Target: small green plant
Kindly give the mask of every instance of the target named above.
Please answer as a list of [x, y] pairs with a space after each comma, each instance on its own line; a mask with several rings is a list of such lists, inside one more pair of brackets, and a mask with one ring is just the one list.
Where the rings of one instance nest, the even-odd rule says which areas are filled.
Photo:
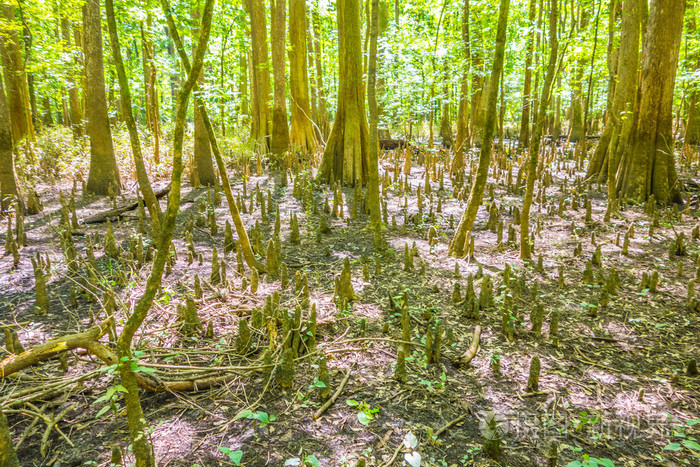
[[105, 394], [93, 402], [93, 404], [106, 403], [106, 405], [99, 410], [95, 417], [95, 418], [99, 418], [103, 415], [109, 410], [112, 409], [112, 412], [116, 415], [121, 406], [117, 401], [122, 393], [127, 393], [128, 391], [125, 387], [120, 384], [110, 387]]
[[367, 426], [375, 419], [374, 414], [379, 412], [380, 408], [371, 408], [367, 403], [363, 402], [359, 402], [355, 400], [349, 399], [345, 401], [347, 405], [354, 408], [358, 411], [358, 419], [361, 424]]
[[284, 465], [285, 467], [290, 466], [290, 467], [301, 466], [305, 466], [320, 467], [320, 462], [316, 456], [304, 453], [303, 459], [298, 457], [291, 458], [286, 460]]
[[237, 466], [240, 465], [242, 459], [243, 453], [241, 450], [234, 450], [230, 448], [222, 446], [219, 446], [219, 450], [225, 455], [227, 455], [232, 462]]
[[268, 415], [266, 412], [258, 411], [254, 412], [248, 409], [244, 409], [236, 415], [234, 419], [236, 420], [244, 418], [253, 420], [259, 422], [259, 426], [262, 427], [268, 426], [270, 423], [276, 421], [276, 416], [273, 414]]
[[574, 427], [576, 431], [580, 431], [584, 429], [588, 426], [597, 424], [601, 421], [598, 417], [594, 415], [590, 415], [586, 412], [582, 411], [577, 419], [571, 422]]
[[[666, 445], [663, 449], [664, 451], [677, 452], [684, 452], [689, 453], [694, 459], [700, 459], [700, 445], [695, 437], [688, 432], [690, 428], [700, 424], [700, 418], [683, 422], [680, 426], [674, 428], [672, 435], [677, 440]], [[679, 422], [679, 420], [673, 418], [673, 422]]]
[[604, 458], [593, 458], [586, 454], [585, 453], [582, 457], [583, 460], [577, 460], [569, 463], [566, 467], [595, 467], [599, 466], [606, 467], [614, 467], [614, 463], [610, 459]]

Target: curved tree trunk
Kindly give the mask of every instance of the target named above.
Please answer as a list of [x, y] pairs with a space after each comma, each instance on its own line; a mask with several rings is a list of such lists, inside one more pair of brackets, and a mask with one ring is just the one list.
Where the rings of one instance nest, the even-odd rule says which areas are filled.
[[319, 171], [318, 179], [329, 184], [338, 180], [347, 185], [366, 182], [368, 175], [368, 125], [365, 113], [365, 94], [362, 78], [363, 69], [361, 51], [360, 4], [359, 0], [339, 0], [337, 6], [339, 52], [339, 86], [336, 116], [324, 153]]
[[652, 3], [649, 14], [642, 65], [639, 109], [629, 148], [625, 154], [621, 168], [620, 187], [620, 196], [640, 202], [646, 201], [650, 195], [654, 194], [657, 201], [663, 204], [671, 202], [682, 202], [676, 181], [672, 119], [673, 94], [685, 6], [685, 0], [673, 0], [663, 1], [657, 0]]
[[476, 177], [472, 185], [466, 208], [449, 246], [449, 254], [458, 257], [464, 256], [465, 250], [465, 240], [468, 232], [472, 229], [478, 209], [481, 204], [488, 174], [492, 149], [492, 143], [497, 115], [498, 84], [502, 73], [504, 60], [509, 4], [510, 0], [501, 0], [500, 5], [495, 54], [490, 81], [495, 91], [490, 93], [486, 110], [486, 119], [483, 131], [484, 141], [481, 147]]
[[106, 0], [105, 7], [111, 48], [120, 88], [120, 98], [124, 106], [123, 114], [129, 134], [138, 184], [151, 219], [152, 231], [152, 238], [157, 240], [160, 230], [161, 212], [159, 204], [149, 181], [143, 158], [137, 125], [132, 112], [131, 94], [121, 52], [112, 0]]
[[290, 141], [293, 148], [298, 149], [305, 153], [314, 153], [318, 144], [311, 119], [312, 115], [309, 100], [309, 85], [306, 65], [307, 61], [306, 35], [307, 27], [305, 0], [290, 0], [289, 17], [290, 21], [289, 32], [290, 48], [289, 52], [290, 72], [291, 107], [291, 126]]
[[111, 184], [114, 194], [121, 192], [121, 181], [114, 153], [108, 114], [107, 102], [105, 92], [100, 4], [98, 0], [87, 0], [83, 9], [85, 64], [86, 83], [85, 92], [87, 126], [87, 131], [90, 141], [90, 169], [87, 184], [87, 193], [107, 196]]
[[[272, 133], [270, 143], [270, 151], [274, 154], [282, 154], [289, 149], [290, 139], [289, 127], [287, 119], [286, 90], [285, 63], [286, 0], [271, 0], [271, 45], [274, 86], [272, 117]], [[290, 43], [291, 41], [291, 29], [293, 23], [290, 4]]]

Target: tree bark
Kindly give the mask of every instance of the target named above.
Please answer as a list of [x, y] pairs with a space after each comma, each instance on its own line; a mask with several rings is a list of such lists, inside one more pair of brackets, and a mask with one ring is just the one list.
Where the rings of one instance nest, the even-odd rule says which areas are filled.
[[[80, 96], [77, 82], [75, 78], [76, 71], [72, 66], [67, 72], [66, 79], [66, 83], [68, 91], [68, 101], [70, 112], [70, 125], [76, 138], [82, 137], [83, 133], [82, 114], [82, 108], [80, 102]], [[64, 48], [66, 52], [70, 51], [73, 55], [81, 53], [73, 49], [70, 30], [70, 23], [67, 17], [61, 17], [61, 31]], [[76, 63], [75, 59], [73, 62]]]
[[322, 138], [326, 138], [330, 131], [330, 125], [323, 83], [323, 70], [321, 58], [320, 33], [320, 17], [317, 9], [314, 8], [313, 15], [314, 55], [316, 74], [316, 85], [318, 97], [318, 116], [316, 120]]
[[[270, 151], [274, 154], [282, 154], [289, 149], [290, 141], [290, 135], [287, 117], [285, 63], [286, 9], [286, 0], [271, 0], [271, 36], [272, 62], [274, 83], [273, 94], [272, 125], [272, 134], [270, 142]], [[293, 23], [291, 16], [291, 3], [290, 6], [290, 43], [292, 39], [291, 30]], [[292, 65], [290, 61], [290, 73]]]
[[87, 184], [87, 192], [91, 194], [104, 195], [109, 194], [109, 186], [111, 185], [115, 194], [120, 193], [122, 186], [114, 152], [109, 121], [105, 88], [102, 43], [101, 17], [99, 0], [86, 0], [83, 12], [86, 86], [85, 91], [87, 131], [90, 141], [90, 169]]
[[160, 121], [159, 102], [156, 83], [157, 79], [157, 72], [154, 51], [154, 42], [151, 36], [151, 31], [153, 27], [152, 15], [148, 10], [145, 25], [141, 22], [142, 53], [144, 77], [144, 82], [146, 109], [147, 124], [154, 142], [154, 160], [157, 165], [160, 161]]
[[448, 249], [449, 254], [458, 257], [463, 257], [465, 252], [465, 240], [468, 232], [472, 229], [478, 209], [481, 204], [488, 174], [492, 149], [493, 136], [497, 115], [498, 86], [503, 68], [508, 17], [510, 0], [501, 0], [499, 10], [499, 16], [494, 60], [490, 80], [492, 88], [487, 104], [485, 125], [483, 129], [483, 143], [480, 149], [480, 154], [476, 177], [472, 185], [466, 207]]
[[122, 57], [113, 5], [113, 0], [105, 0], [105, 6], [112, 53], [120, 88], [120, 98], [123, 105], [123, 114], [129, 134], [130, 140], [137, 176], [137, 180], [145, 203], [151, 217], [152, 237], [157, 240], [160, 230], [161, 211], [159, 204], [150, 184], [144, 162], [139, 138], [138, 129], [132, 111], [131, 93]]
[[[216, 183], [216, 176], [212, 159], [211, 148], [206, 129], [204, 125], [201, 113], [197, 105], [194, 105], [194, 166], [199, 184], [206, 186], [214, 186]], [[192, 17], [196, 26], [194, 36], [198, 38], [199, 34], [199, 26], [201, 15], [201, 4], [198, 0], [193, 7], [192, 12]], [[202, 90], [204, 83], [204, 70], [202, 69], [199, 75], [197, 85], [192, 94], [197, 98]]]
[[309, 83], [306, 64], [307, 57], [306, 38], [307, 22], [305, 0], [290, 0], [290, 7], [289, 16], [290, 20], [289, 33], [290, 48], [289, 52], [290, 74], [291, 108], [291, 130], [290, 139], [292, 147], [306, 153], [314, 153], [318, 145], [313, 125], [309, 97]]
[[469, 147], [468, 135], [469, 131], [469, 79], [471, 57], [469, 37], [469, 0], [464, 0], [463, 11], [461, 35], [464, 58], [466, 64], [462, 73], [462, 81], [460, 91], [460, 97], [458, 110], [456, 140], [455, 139], [454, 158], [451, 167], [451, 174], [457, 183], [461, 183], [463, 179], [465, 164], [464, 156]]
[[12, 441], [7, 419], [4, 413], [0, 409], [0, 466], [5, 467], [19, 467], [19, 463]]
[[368, 127], [365, 111], [365, 94], [362, 79], [363, 68], [361, 54], [360, 10], [360, 0], [339, 0], [337, 4], [339, 55], [339, 86], [336, 116], [324, 153], [318, 175], [319, 180], [332, 184], [337, 180], [346, 185], [353, 185], [367, 181], [369, 160], [368, 147]]
[[18, 203], [20, 209], [24, 212], [24, 202], [18, 181], [16, 176], [11, 125], [8, 106], [2, 82], [0, 80], [0, 213], [5, 212], [14, 202]]
[[534, 195], [534, 186], [537, 175], [537, 171], [541, 141], [546, 121], [546, 114], [549, 103], [551, 89], [556, 67], [558, 48], [557, 28], [558, 16], [557, 0], [551, 0], [549, 24], [550, 53], [537, 113], [537, 117], [533, 131], [527, 164], [527, 175], [526, 188], [521, 215], [520, 232], [521, 239], [520, 244], [520, 257], [524, 260], [531, 260], [531, 250], [529, 226], [530, 211]]
[[525, 148], [529, 147], [531, 91], [532, 85], [532, 58], [534, 51], [534, 47], [535, 23], [537, 11], [537, 0], [530, 0], [529, 4], [528, 23], [529, 30], [528, 31], [527, 48], [525, 62], [525, 68], [522, 111], [519, 138], [519, 148]]
[[262, 0], [244, 0], [250, 15], [251, 41], [251, 85], [252, 95], [251, 104], [253, 108], [251, 130], [251, 135], [261, 152], [267, 152], [272, 128], [269, 102], [271, 92], [267, 40], [267, 33], [265, 15], [265, 8]]
[[381, 213], [379, 195], [378, 145], [378, 110], [376, 92], [377, 58], [377, 44], [379, 16], [379, 0], [372, 0], [371, 20], [369, 54], [368, 73], [368, 77], [367, 81], [368, 91], [369, 123], [369, 169], [368, 202], [370, 214], [370, 227], [376, 230], [379, 235], [381, 235]]
[[31, 109], [28, 97], [26, 74], [19, 41], [18, 30], [14, 25], [15, 21], [14, 6], [7, 4], [0, 4], [0, 10], [2, 17], [8, 24], [5, 29], [0, 30], [0, 56], [3, 66], [7, 101], [12, 128], [13, 142], [18, 143], [25, 137], [34, 142], [34, 131], [31, 116]]
[[658, 202], [665, 204], [672, 202], [682, 202], [678, 188], [675, 166], [672, 122], [673, 94], [686, 0], [655, 0], [651, 5], [649, 15], [642, 62], [639, 109], [632, 135], [630, 147], [623, 157], [620, 181], [620, 195], [639, 202], [645, 202], [652, 193]]

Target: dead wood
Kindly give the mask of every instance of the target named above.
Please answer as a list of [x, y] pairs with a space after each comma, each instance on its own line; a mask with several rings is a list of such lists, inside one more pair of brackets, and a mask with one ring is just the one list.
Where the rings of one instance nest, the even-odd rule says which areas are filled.
[[470, 346], [460, 359], [459, 364], [462, 366], [466, 366], [476, 355], [479, 348], [480, 336], [481, 332], [481, 328], [478, 324], [474, 330], [472, 340]]
[[[126, 212], [131, 211], [137, 208], [139, 201], [134, 201], [122, 205], [116, 208], [96, 214], [87, 218], [82, 221], [83, 224], [90, 224], [103, 223], [110, 219], [121, 217]], [[160, 199], [168, 194], [170, 190], [170, 185], [169, 185], [155, 193], [156, 199]]]

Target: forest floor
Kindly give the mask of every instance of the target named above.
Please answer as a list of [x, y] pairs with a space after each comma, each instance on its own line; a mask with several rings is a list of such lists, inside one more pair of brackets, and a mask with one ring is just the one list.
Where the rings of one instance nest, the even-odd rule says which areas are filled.
[[[456, 259], [447, 255], [448, 243], [464, 209], [446, 175], [442, 191], [434, 179], [419, 220], [416, 187], [425, 187], [425, 167], [415, 162], [410, 172], [411, 195], [398, 195], [398, 184], [388, 187], [387, 249], [376, 254], [365, 214], [351, 220], [353, 189], [343, 189], [344, 218], [330, 217], [331, 233], [317, 234], [325, 200], [334, 198], [328, 186], [315, 187], [313, 208], [293, 197], [293, 182], [282, 188], [279, 177], [250, 176], [244, 201], [249, 207], [257, 186], [272, 197], [281, 214], [282, 257], [289, 269], [289, 287], [262, 275], [257, 292], [250, 291], [250, 269], [237, 273], [236, 253], [223, 253], [224, 223], [230, 218], [225, 201], [215, 209], [219, 231], [212, 236], [208, 224], [190, 231], [203, 261], [188, 263], [185, 237], [191, 215], [196, 217], [209, 197], [207, 189], [183, 188], [184, 201], [175, 235], [176, 259], [158, 298], [134, 342], [142, 366], [158, 378], [193, 378], [229, 374], [228, 383], [197, 392], [141, 393], [159, 466], [233, 465], [226, 452], [242, 451], [241, 465], [354, 465], [362, 455], [369, 465], [404, 465], [420, 456], [424, 466], [496, 465], [509, 466], [547, 465], [552, 441], [558, 441], [558, 466], [592, 457], [622, 466], [700, 465], [700, 377], [686, 374], [687, 361], [700, 355], [700, 312], [686, 308], [688, 282], [694, 278], [700, 243], [690, 237], [699, 212], [690, 204], [679, 220], [659, 207], [659, 225], [649, 237], [650, 218], [641, 206], [628, 206], [619, 218], [604, 224], [605, 194], [595, 188], [586, 191], [592, 201], [592, 222], [586, 224], [583, 197], [574, 180], [584, 174], [575, 171], [568, 150], [547, 169], [553, 177], [543, 203], [533, 205], [532, 228], [539, 223], [534, 259], [541, 255], [543, 268], [520, 260], [517, 246], [506, 241], [514, 207], [522, 205], [522, 192], [507, 186], [505, 177], [489, 179], [504, 227], [503, 243], [499, 248], [496, 233], [485, 228], [491, 201], [488, 191], [476, 222], [474, 259]], [[96, 358], [77, 350], [67, 358], [68, 370], [62, 371], [56, 358], [0, 381], [0, 406], [6, 410], [22, 466], [110, 465], [111, 447], [129, 445], [126, 419], [118, 391], [111, 406], [103, 396], [119, 382]], [[36, 186], [46, 207], [25, 221], [28, 242], [15, 269], [11, 254], [0, 258], [0, 324], [15, 329], [24, 348], [32, 348], [52, 338], [84, 330], [105, 317], [101, 302], [79, 292], [76, 309], [70, 305], [70, 289], [81, 281], [67, 272], [57, 233], [60, 216], [58, 189], [68, 195], [73, 184], [69, 181]], [[316, 352], [299, 354], [292, 390], [282, 390], [257, 370], [270, 338], [266, 329], [253, 330], [253, 350], [241, 357], [234, 348], [240, 321], [265, 306], [267, 297], [279, 290], [281, 307], [294, 310], [298, 299], [293, 281], [297, 272], [305, 272], [318, 314], [318, 346]], [[144, 290], [149, 267], [136, 268], [127, 260], [108, 260], [100, 247], [96, 252], [103, 288], [115, 287], [120, 324]], [[214, 336], [180, 334], [177, 308], [192, 291], [195, 273], [203, 280], [204, 295], [196, 302], [204, 328], [211, 322]], [[452, 301], [455, 281], [465, 293], [469, 274], [477, 291], [489, 274], [494, 287], [494, 305], [481, 310], [479, 320], [466, 318], [463, 303]], [[408, 382], [400, 383], [393, 377], [402, 333], [399, 315], [389, 303], [407, 296], [414, 344], [406, 361]], [[34, 311], [34, 276], [30, 258], [38, 252], [51, 258], [50, 312], [40, 317]], [[317, 355], [326, 355], [333, 392], [349, 372], [349, 379], [338, 399], [318, 419]], [[334, 280], [349, 257], [357, 299], [344, 309], [333, 301]], [[425, 364], [426, 318], [445, 329], [440, 363]], [[502, 331], [503, 274], [510, 265], [515, 329], [511, 340]], [[140, 228], [135, 210], [111, 225], [125, 252]], [[76, 198], [80, 220], [113, 206], [105, 198]], [[212, 244], [227, 264], [227, 285], [210, 285]], [[258, 204], [242, 217], [249, 228], [258, 222], [266, 240], [272, 237], [274, 214], [262, 221]], [[88, 235], [105, 236], [106, 224], [81, 225], [72, 237], [83, 256]], [[501, 441], [498, 460], [486, 454], [487, 420], [495, 420]], [[467, 366], [458, 366], [478, 323], [481, 327], [480, 350]], [[526, 390], [531, 358], [537, 355], [542, 365], [538, 392]], [[541, 338], [532, 334], [530, 314], [536, 302], [546, 310]], [[613, 267], [619, 275], [621, 286], [601, 305], [601, 293]], [[593, 267], [593, 281], [583, 280], [585, 264], [593, 255], [600, 244], [603, 265]], [[686, 235], [686, 255], [669, 257], [669, 245], [681, 231]], [[290, 244], [289, 213], [298, 214], [302, 244]], [[655, 271], [660, 275], [656, 292], [640, 286], [642, 274]], [[57, 424], [64, 437], [35, 417], [37, 410], [50, 417], [63, 412]], [[47, 397], [40, 390], [60, 380], [67, 383], [58, 397]], [[413, 270], [404, 269], [404, 247], [416, 247]], [[235, 195], [243, 195], [240, 171], [230, 171]], [[635, 230], [626, 255], [622, 254], [622, 238], [632, 224]], [[40, 394], [29, 404], [17, 402], [18, 390]], [[384, 168], [394, 180], [393, 152], [384, 155]], [[548, 330], [554, 312], [560, 320], [557, 340]], [[438, 230], [438, 243], [430, 247], [427, 236], [431, 224]], [[124, 195], [134, 200], [134, 184], [128, 183]], [[7, 220], [2, 220], [0, 240], [4, 243]], [[435, 436], [439, 429], [458, 418], [459, 422]], [[559, 282], [559, 265], [564, 270], [564, 285]], [[558, 214], [560, 197], [568, 207]], [[573, 255], [580, 241], [582, 254]]]

